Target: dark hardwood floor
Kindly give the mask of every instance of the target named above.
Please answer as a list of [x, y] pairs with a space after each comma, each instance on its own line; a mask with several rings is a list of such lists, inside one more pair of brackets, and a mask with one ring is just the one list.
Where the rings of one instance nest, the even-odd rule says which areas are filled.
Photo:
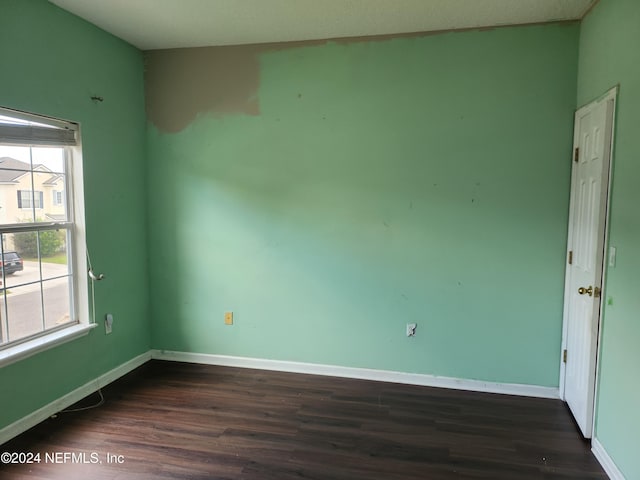
[[[560, 401], [458, 391], [366, 381], [253, 370], [152, 361], [104, 389], [105, 404], [93, 410], [59, 414], [0, 447], [0, 452], [40, 453], [40, 463], [21, 465], [0, 465], [0, 478], [29, 480], [56, 479], [122, 480], [155, 479], [342, 479], [346, 480], [463, 479], [607, 479], [586, 442], [582, 440], [564, 404]], [[100, 399], [95, 394], [80, 403], [86, 406]]]

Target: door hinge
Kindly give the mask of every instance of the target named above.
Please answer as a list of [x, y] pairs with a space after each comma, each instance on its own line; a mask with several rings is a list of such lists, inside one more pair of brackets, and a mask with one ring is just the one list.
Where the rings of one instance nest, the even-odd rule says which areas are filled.
[[567, 363], [567, 349], [564, 349], [563, 352], [563, 363]]
[[573, 261], [573, 252], [572, 250], [568, 252], [568, 264], [571, 265], [572, 265]]
[[574, 162], [578, 162], [579, 158], [579, 147], [576, 147], [574, 151]]

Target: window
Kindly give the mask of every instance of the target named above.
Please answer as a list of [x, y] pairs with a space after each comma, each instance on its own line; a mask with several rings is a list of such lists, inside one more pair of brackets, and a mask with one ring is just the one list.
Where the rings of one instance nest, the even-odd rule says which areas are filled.
[[43, 209], [43, 191], [37, 191], [35, 192], [27, 190], [18, 190], [18, 208], [24, 208], [31, 209], [29, 208]]
[[64, 192], [55, 190], [52, 192], [53, 194], [52, 202], [54, 206], [64, 205], [63, 204], [63, 193]]
[[[0, 108], [0, 365], [87, 332], [89, 328], [84, 229], [84, 218], [81, 156], [78, 124]], [[52, 191], [52, 201], [45, 202], [44, 191]]]

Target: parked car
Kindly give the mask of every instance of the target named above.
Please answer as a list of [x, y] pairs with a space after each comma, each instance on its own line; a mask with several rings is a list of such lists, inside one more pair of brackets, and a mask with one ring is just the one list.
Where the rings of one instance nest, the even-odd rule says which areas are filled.
[[0, 268], [4, 271], [5, 275], [10, 275], [18, 271], [22, 271], [24, 267], [23, 266], [23, 261], [17, 252], [13, 251], [5, 251], [0, 262]]

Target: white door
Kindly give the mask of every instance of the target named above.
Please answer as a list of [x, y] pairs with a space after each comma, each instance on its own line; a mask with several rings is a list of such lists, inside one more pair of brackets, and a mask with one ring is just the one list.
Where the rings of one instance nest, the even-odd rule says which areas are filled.
[[564, 314], [563, 365], [561, 371], [564, 396], [585, 438], [592, 437], [597, 353], [600, 318], [602, 285], [612, 137], [616, 92], [615, 88], [599, 100], [580, 109], [575, 113], [574, 146], [569, 223], [567, 265], [565, 287]]

